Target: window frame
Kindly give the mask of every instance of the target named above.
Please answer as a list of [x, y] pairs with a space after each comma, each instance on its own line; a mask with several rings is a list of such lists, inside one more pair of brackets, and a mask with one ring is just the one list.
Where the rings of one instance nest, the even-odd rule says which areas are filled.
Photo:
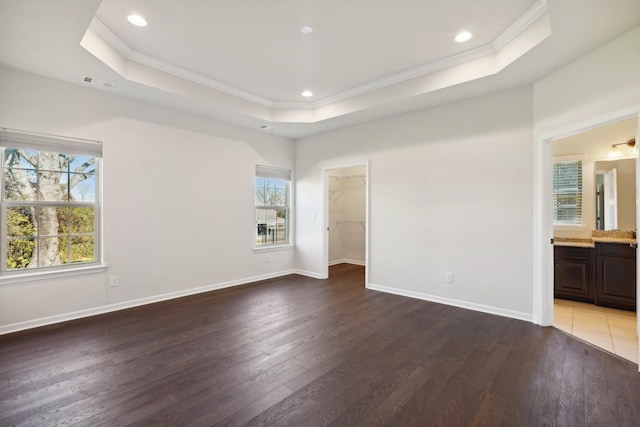
[[[0, 128], [0, 155], [2, 159], [0, 167], [0, 231], [3, 235], [0, 244], [0, 284], [21, 282], [105, 271], [103, 244], [103, 196], [102, 185], [103, 179], [102, 142], [43, 134], [4, 128]], [[13, 269], [9, 269], [7, 263], [7, 252], [9, 247], [7, 233], [8, 210], [12, 207], [56, 208], [63, 207], [71, 209], [76, 208], [91, 208], [93, 212], [93, 244], [94, 260], [86, 262], [68, 262], [60, 265]], [[16, 148], [44, 152], [81, 156], [89, 156], [95, 159], [93, 176], [95, 177], [95, 201], [74, 201], [5, 200], [5, 152], [7, 148], [12, 149]], [[66, 233], [58, 233], [53, 237], [70, 239], [87, 233], [74, 233], [68, 228]], [[34, 234], [34, 239], [47, 237]], [[60, 172], [70, 174], [75, 172], [68, 170]], [[41, 170], [35, 167], [35, 171]]]
[[[292, 201], [292, 173], [291, 169], [272, 167], [270, 166], [256, 165], [256, 167], [253, 184], [254, 210], [253, 232], [254, 238], [254, 242], [253, 247], [254, 251], [265, 251], [291, 247], [292, 245], [291, 231], [292, 223], [291, 207]], [[278, 210], [283, 209], [285, 213], [285, 241], [270, 243], [266, 242], [262, 244], [257, 243], [259, 235], [258, 226], [258, 210]], [[258, 178], [279, 180], [285, 182], [285, 190], [284, 205], [259, 205], [256, 200], [257, 182]]]
[[[585, 171], [585, 155], [574, 155], [572, 156], [559, 156], [553, 158], [552, 169], [552, 195], [553, 227], [556, 229], [570, 229], [585, 228], [584, 215], [584, 207]], [[580, 221], [572, 223], [570, 222], [560, 222], [556, 219], [558, 215], [556, 196], [560, 193], [557, 192], [555, 182], [555, 171], [556, 165], [561, 163], [580, 163], [580, 175], [581, 181], [579, 184], [579, 192], [567, 193], [565, 194], [575, 194], [577, 198], [579, 196], [580, 203], [579, 205]]]

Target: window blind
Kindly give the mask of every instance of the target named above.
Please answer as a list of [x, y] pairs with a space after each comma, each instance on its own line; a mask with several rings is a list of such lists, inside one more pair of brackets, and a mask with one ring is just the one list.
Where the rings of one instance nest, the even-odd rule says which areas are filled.
[[277, 168], [268, 166], [256, 165], [256, 177], [276, 179], [280, 179], [288, 181], [291, 181], [291, 170], [289, 169]]
[[13, 130], [4, 128], [0, 128], [0, 146], [12, 148], [31, 149], [48, 152], [56, 152], [68, 154], [85, 155], [95, 157], [102, 157], [102, 142], [79, 139], [59, 137]]
[[554, 223], [559, 224], [578, 225], [582, 225], [582, 160], [566, 161], [554, 163], [553, 170], [554, 219]]

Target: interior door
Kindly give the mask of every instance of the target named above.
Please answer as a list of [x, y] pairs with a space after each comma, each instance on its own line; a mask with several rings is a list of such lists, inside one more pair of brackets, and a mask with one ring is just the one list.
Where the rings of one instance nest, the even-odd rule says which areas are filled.
[[604, 175], [604, 182], [605, 204], [604, 208], [605, 212], [605, 230], [617, 230], [617, 221], [618, 217], [617, 212], [617, 172], [615, 168], [605, 174]]

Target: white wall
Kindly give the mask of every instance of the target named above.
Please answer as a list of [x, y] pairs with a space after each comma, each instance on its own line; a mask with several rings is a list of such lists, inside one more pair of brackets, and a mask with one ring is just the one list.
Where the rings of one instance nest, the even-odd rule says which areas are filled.
[[[108, 272], [62, 279], [0, 285], [0, 332], [5, 332], [78, 315], [127, 305], [167, 294], [188, 293], [194, 288], [242, 282], [289, 272], [293, 266], [293, 248], [261, 254], [253, 252], [254, 230], [254, 177], [256, 163], [293, 169], [294, 149], [292, 141], [266, 134], [237, 128], [186, 114], [5, 68], [0, 68], [0, 126], [17, 129], [104, 141], [104, 241], [108, 264]], [[106, 287], [110, 275], [119, 275], [120, 287]]]
[[[322, 169], [342, 164], [361, 164], [369, 161], [370, 232], [369, 285], [391, 291], [526, 318], [531, 315], [532, 181], [532, 89], [526, 87], [300, 140], [296, 147], [297, 197], [296, 263], [298, 269], [319, 274], [322, 270], [322, 221], [312, 222], [313, 215], [322, 213]], [[454, 284], [444, 284], [445, 271], [454, 272]]]
[[596, 126], [604, 124], [601, 120], [609, 118], [613, 120], [621, 119], [620, 114], [635, 114], [640, 103], [640, 27], [627, 33], [541, 80], [534, 84], [534, 114], [535, 132], [538, 139], [550, 137], [561, 137]]
[[534, 84], [533, 110], [534, 114], [534, 240], [534, 315], [542, 325], [550, 325], [552, 318], [552, 289], [553, 285], [552, 250], [549, 240], [553, 234], [550, 199], [548, 189], [550, 185], [552, 152], [549, 140], [574, 134], [621, 119], [637, 116], [640, 112], [640, 30], [639, 26], [633, 30], [610, 42]]
[[345, 262], [361, 265], [365, 265], [365, 237], [366, 215], [366, 167], [345, 168], [330, 170], [329, 185], [330, 189], [329, 206], [329, 265]]

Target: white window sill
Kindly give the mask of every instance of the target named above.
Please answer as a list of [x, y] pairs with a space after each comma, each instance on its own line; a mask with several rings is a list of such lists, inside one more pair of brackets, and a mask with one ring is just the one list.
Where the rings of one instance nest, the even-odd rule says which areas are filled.
[[90, 266], [44, 271], [12, 273], [6, 273], [0, 276], [0, 285], [18, 283], [29, 282], [41, 280], [48, 280], [81, 275], [90, 274], [101, 273], [106, 271], [107, 265], [103, 264]]
[[253, 252], [256, 253], [272, 251], [277, 251], [279, 250], [292, 249], [294, 245], [289, 243], [287, 244], [267, 245], [253, 248]]

